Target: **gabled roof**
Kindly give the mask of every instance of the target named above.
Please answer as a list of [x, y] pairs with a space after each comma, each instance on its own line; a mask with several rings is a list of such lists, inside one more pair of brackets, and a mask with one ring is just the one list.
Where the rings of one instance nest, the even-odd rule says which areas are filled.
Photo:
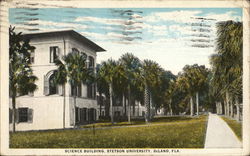
[[84, 44], [88, 46], [96, 52], [98, 52], [107, 51], [101, 47], [87, 38], [83, 36], [77, 32], [73, 30], [64, 30], [62, 31], [45, 32], [32, 33], [28, 34], [23, 34], [24, 38], [29, 39], [45, 36], [49, 36], [64, 35], [68, 35], [73, 37], [74, 38], [75, 38]]

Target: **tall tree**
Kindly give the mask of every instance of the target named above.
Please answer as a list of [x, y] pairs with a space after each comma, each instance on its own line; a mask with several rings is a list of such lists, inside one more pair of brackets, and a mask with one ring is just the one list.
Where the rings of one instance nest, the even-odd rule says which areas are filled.
[[[217, 90], [225, 102], [225, 109], [226, 115], [233, 115], [233, 111], [228, 108], [232, 107], [233, 102], [239, 103], [239, 100], [242, 99], [242, 87], [243, 61], [242, 63], [243, 58], [243, 54], [242, 50], [243, 44], [242, 37], [243, 39], [243, 27], [242, 22], [225, 21], [217, 23], [217, 27], [216, 50], [216, 54], [212, 55], [210, 60], [212, 67], [213, 76], [212, 83], [217, 85], [214, 85], [214, 90]], [[238, 103], [237, 107], [238, 109]]]
[[197, 116], [198, 114], [198, 107], [199, 109], [198, 93], [202, 91], [206, 85], [207, 77], [208, 73], [208, 69], [204, 66], [200, 66], [196, 64], [195, 64], [191, 66], [190, 65], [186, 65], [183, 69], [183, 73], [178, 77], [177, 82], [178, 87], [186, 91], [188, 98], [189, 96], [190, 102], [190, 115], [193, 116], [194, 112], [193, 97], [195, 94], [197, 99], [196, 101], [197, 107], [196, 105], [197, 111]]
[[13, 132], [17, 131], [16, 130], [15, 124], [16, 120], [16, 98], [18, 94], [21, 95], [25, 95], [36, 90], [38, 86], [34, 83], [37, 79], [37, 77], [33, 75], [33, 71], [30, 65], [30, 51], [36, 48], [34, 47], [29, 44], [29, 40], [24, 40], [22, 33], [16, 33], [15, 31], [15, 27], [10, 26], [9, 31], [9, 77], [10, 83], [9, 81], [10, 94], [12, 101], [12, 108], [13, 112], [12, 114]]
[[113, 105], [113, 101], [114, 91], [113, 93], [115, 81], [119, 81], [120, 79], [121, 76], [122, 78], [124, 71], [123, 73], [123, 68], [121, 64], [118, 64], [120, 63], [111, 59], [110, 59], [106, 61], [101, 63], [101, 66], [99, 70], [99, 76], [103, 78], [108, 84], [109, 88], [110, 108], [110, 113], [111, 121], [112, 125], [114, 122]]
[[[73, 89], [74, 103], [74, 111], [75, 113], [76, 106], [77, 88], [84, 83], [88, 82], [89, 81], [93, 81], [94, 75], [94, 74], [93, 70], [88, 68], [86, 62], [86, 55], [80, 54], [75, 52], [71, 52], [67, 54], [68, 55], [62, 57], [62, 60], [57, 59], [55, 62], [55, 63], [58, 67], [57, 71], [55, 73], [55, 83], [60, 84], [64, 86], [67, 82], [68, 81], [71, 86], [71, 89]], [[64, 88], [64, 97], [65, 95], [65, 86]], [[74, 120], [74, 125], [76, 125], [76, 124]]]
[[[138, 78], [137, 76], [139, 72], [139, 67], [141, 66], [140, 61], [140, 60], [131, 53], [124, 53], [119, 60], [124, 67], [125, 71], [126, 78], [125, 83], [127, 86], [126, 91], [127, 89], [128, 101], [128, 122], [130, 122], [131, 110], [131, 101], [132, 101], [131, 97], [135, 98], [135, 97], [131, 95], [131, 92], [135, 90], [136, 90], [137, 86]], [[135, 113], [135, 103], [133, 103], [133, 113]]]
[[[97, 64], [96, 71], [96, 76], [97, 90], [99, 94], [100, 106], [100, 117], [101, 115], [102, 109], [102, 105], [105, 104], [107, 103], [104, 103], [104, 98], [101, 96], [104, 95], [107, 97], [109, 96], [109, 88], [108, 84], [105, 80], [100, 73], [101, 64]], [[106, 104], [105, 107], [108, 107]]]
[[155, 88], [155, 86], [159, 86], [160, 82], [161, 84], [161, 80], [160, 76], [163, 70], [159, 65], [159, 64], [151, 60], [144, 60], [142, 64], [141, 73], [141, 79], [144, 83], [144, 103], [146, 107], [145, 116], [145, 122], [148, 123], [151, 119], [153, 114], [151, 114], [152, 101], [152, 92]]

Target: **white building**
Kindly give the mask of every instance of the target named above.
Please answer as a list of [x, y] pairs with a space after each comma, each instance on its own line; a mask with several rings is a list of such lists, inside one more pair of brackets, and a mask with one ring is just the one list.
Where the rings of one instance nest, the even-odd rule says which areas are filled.
[[[40, 33], [28, 34], [24, 35], [25, 38], [30, 39], [30, 44], [36, 48], [31, 54], [31, 62], [34, 75], [38, 77], [37, 84], [38, 88], [35, 92], [28, 95], [17, 97], [16, 102], [17, 115], [16, 126], [16, 131], [31, 130], [54, 129], [71, 128], [77, 125], [91, 122], [97, 120], [99, 115], [97, 102], [96, 99], [96, 88], [95, 84], [89, 85], [83, 84], [77, 88], [76, 109], [74, 106], [74, 101], [72, 89], [69, 83], [66, 84], [65, 89], [65, 95], [63, 95], [63, 86], [55, 86], [52, 82], [55, 71], [58, 67], [54, 64], [54, 60], [68, 54], [70, 52], [77, 52], [86, 54], [88, 59], [89, 64], [88, 66], [95, 69], [96, 63], [96, 52], [106, 51], [105, 50], [93, 42], [73, 30], [68, 30], [66, 31], [61, 31]], [[10, 116], [12, 112], [12, 105], [10, 99]], [[10, 131], [12, 128], [12, 124], [10, 124]]]

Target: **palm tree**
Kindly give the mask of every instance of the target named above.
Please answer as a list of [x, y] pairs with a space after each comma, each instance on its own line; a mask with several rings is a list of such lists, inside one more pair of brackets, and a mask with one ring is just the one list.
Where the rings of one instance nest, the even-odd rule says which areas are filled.
[[208, 73], [209, 73], [207, 68], [204, 66], [203, 65], [199, 66], [196, 64], [192, 66], [193, 72], [194, 72], [193, 77], [195, 79], [196, 85], [195, 84], [196, 90], [195, 88], [196, 92], [196, 107], [197, 115], [199, 115], [199, 93], [201, 93], [205, 91], [206, 91], [207, 83], [208, 79], [207, 76], [208, 78]]
[[15, 127], [16, 113], [16, 100], [17, 94], [24, 95], [25, 95], [36, 90], [38, 86], [34, 83], [37, 79], [37, 77], [33, 75], [33, 70], [31, 69], [30, 62], [30, 51], [34, 49], [36, 47], [32, 47], [29, 43], [29, 40], [24, 40], [21, 32], [17, 34], [14, 30], [15, 30], [15, 27], [10, 26], [9, 31], [9, 37], [10, 35], [9, 42], [9, 82], [10, 94], [12, 101], [12, 107], [13, 111], [12, 115], [13, 131], [14, 133], [16, 129]]
[[242, 65], [243, 67], [242, 58], [243, 58], [242, 54], [243, 40], [242, 42], [243, 32], [243, 26], [241, 22], [227, 21], [217, 23], [217, 29], [216, 50], [216, 54], [212, 55], [210, 60], [212, 67], [213, 76], [212, 83], [217, 85], [214, 85], [214, 89], [218, 91], [223, 98], [226, 104], [226, 109], [225, 114], [232, 116], [234, 112], [229, 110], [230, 104], [232, 109], [233, 98], [237, 104], [240, 98], [242, 100]]
[[103, 102], [100, 103], [100, 114], [101, 116], [102, 109], [102, 105], [104, 101], [104, 99], [102, 97], [103, 93], [107, 98], [109, 94], [109, 88], [108, 84], [105, 80], [100, 73], [100, 71], [101, 65], [99, 64], [97, 64], [96, 71], [96, 76], [97, 90], [99, 94], [99, 100]]
[[199, 106], [199, 100], [198, 93], [202, 91], [203, 91], [206, 86], [207, 77], [208, 73], [208, 69], [204, 66], [200, 66], [196, 64], [195, 64], [191, 66], [190, 65], [186, 65], [183, 69], [183, 71], [177, 80], [177, 85], [182, 89], [186, 91], [187, 95], [190, 99], [190, 114], [192, 117], [194, 113], [193, 106], [193, 96], [196, 95], [197, 113], [198, 116]]
[[[126, 85], [127, 85], [127, 89], [126, 87], [128, 98], [128, 122], [130, 122], [131, 114], [131, 92], [135, 90], [136, 90], [137, 86], [138, 78], [137, 76], [139, 72], [139, 67], [141, 66], [140, 61], [140, 60], [131, 53], [125, 53], [127, 54], [123, 54], [119, 60], [124, 67], [125, 71], [126, 79], [124, 80]], [[133, 113], [135, 113], [135, 102], [133, 105]]]
[[110, 107], [110, 111], [111, 123], [114, 124], [113, 107], [113, 100], [114, 92], [113, 92], [115, 81], [119, 81], [119, 77], [123, 76], [123, 67], [117, 62], [111, 59], [110, 59], [106, 61], [101, 63], [101, 66], [98, 73], [100, 77], [101, 77], [108, 83], [109, 89]]
[[[64, 122], [65, 120], [65, 85], [67, 82], [68, 81], [71, 86], [73, 90], [74, 102], [74, 113], [75, 111], [76, 105], [77, 87], [84, 83], [93, 79], [93, 74], [94, 74], [92, 70], [87, 68], [86, 63], [86, 56], [82, 54], [70, 52], [65, 56], [62, 57], [62, 60], [57, 59], [55, 62], [55, 63], [58, 67], [57, 71], [55, 73], [55, 83], [58, 84], [63, 85], [64, 95]], [[63, 123], [63, 124], [65, 128], [65, 123]], [[74, 121], [74, 125], [76, 124]]]
[[144, 83], [144, 103], [146, 107], [145, 116], [145, 122], [148, 123], [151, 119], [152, 116], [151, 111], [152, 103], [149, 101], [153, 101], [152, 98], [152, 92], [155, 88], [155, 86], [159, 86], [160, 82], [161, 84], [160, 76], [163, 70], [157, 63], [151, 60], [144, 60], [142, 64], [141, 73], [141, 79]]
[[[166, 99], [166, 92], [170, 91], [169, 88], [171, 87], [171, 83], [176, 79], [176, 76], [169, 71], [162, 70], [159, 74], [160, 78], [160, 83], [157, 84], [152, 91], [152, 98], [154, 102], [155, 110], [157, 110], [157, 109], [165, 106], [165, 104], [169, 104], [169, 100], [171, 101], [171, 99]], [[169, 105], [168, 108], [168, 109], [172, 110], [171, 105]]]
[[171, 80], [168, 88], [165, 92], [165, 94], [164, 103], [168, 106], [166, 106], [169, 110], [170, 116], [174, 115], [173, 114], [172, 103], [175, 90], [175, 82], [173, 79], [172, 82]]

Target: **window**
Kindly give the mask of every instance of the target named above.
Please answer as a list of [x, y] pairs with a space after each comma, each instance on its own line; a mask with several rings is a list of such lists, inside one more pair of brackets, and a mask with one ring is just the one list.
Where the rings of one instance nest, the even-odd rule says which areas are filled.
[[87, 60], [87, 56], [86, 53], [82, 52], [81, 51], [81, 55], [83, 55]]
[[18, 110], [19, 122], [28, 122], [28, 108], [18, 108]]
[[80, 84], [77, 89], [77, 96], [80, 97], [81, 97], [82, 91], [82, 86]]
[[55, 83], [55, 77], [53, 73], [49, 78], [49, 93], [50, 95], [57, 94], [57, 85]]
[[78, 123], [79, 123], [80, 119], [80, 108], [76, 107], [75, 112], [75, 122]]
[[89, 68], [94, 68], [94, 58], [90, 56], [89, 57]]
[[56, 83], [55, 79], [55, 75], [57, 71], [53, 70], [51, 71], [50, 71], [45, 75], [44, 76], [44, 95], [48, 96], [49, 95], [57, 94], [62, 96], [63, 94], [63, 85], [60, 85]]
[[87, 87], [87, 97], [89, 98], [93, 98], [93, 88], [92, 84], [88, 84]]
[[81, 93], [82, 89], [81, 85], [80, 85], [76, 87], [75, 88], [72, 84], [71, 86], [71, 94], [72, 96], [76, 96], [81, 97], [82, 95], [81, 96], [82, 92]]
[[72, 53], [74, 53], [79, 54], [79, 50], [75, 48], [72, 48]]
[[34, 58], [35, 60], [34, 56], [35, 58], [35, 52], [33, 48], [30, 52], [30, 58], [29, 63], [32, 64], [34, 63]]
[[58, 60], [59, 54], [59, 48], [56, 46], [52, 47], [50, 47], [50, 63], [54, 63], [57, 58]]
[[87, 108], [80, 108], [80, 122], [83, 123], [87, 121]]

